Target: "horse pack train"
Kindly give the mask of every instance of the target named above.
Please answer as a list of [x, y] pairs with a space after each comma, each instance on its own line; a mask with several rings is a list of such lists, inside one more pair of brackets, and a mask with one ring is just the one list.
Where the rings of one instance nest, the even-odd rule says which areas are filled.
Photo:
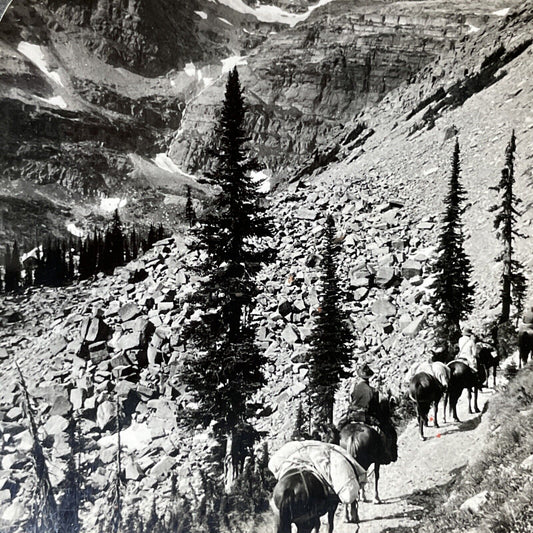
[[[339, 504], [345, 504], [345, 518], [347, 522], [358, 523], [358, 500], [360, 495], [364, 501], [367, 472], [370, 466], [374, 464], [374, 503], [380, 503], [378, 487], [381, 466], [397, 461], [397, 435], [391, 418], [395, 400], [390, 397], [379, 402], [376, 425], [344, 418], [340, 420], [337, 427], [323, 426], [319, 440], [291, 441], [272, 456], [269, 466], [277, 480], [270, 505], [277, 516], [277, 533], [291, 533], [291, 524], [295, 524], [299, 533], [318, 533], [320, 528], [320, 516], [328, 515], [328, 532], [332, 533], [334, 526], [334, 515]], [[434, 426], [438, 427], [438, 404], [444, 397], [444, 409], [443, 418], [445, 423], [447, 406], [454, 421], [459, 422], [457, 414], [457, 401], [465, 388], [468, 394], [468, 411], [472, 414], [472, 393], [474, 397], [474, 412], [479, 412], [477, 401], [478, 392], [488, 381], [490, 369], [493, 368], [493, 385], [496, 386], [496, 370], [501, 354], [492, 355], [492, 351], [486, 344], [477, 347], [475, 369], [460, 358], [447, 363], [435, 361], [414, 365], [406, 376], [409, 382], [409, 397], [415, 402], [420, 439], [425, 440], [424, 427], [428, 425], [428, 414], [432, 404], [434, 408]], [[533, 325], [531, 330], [519, 336], [519, 366], [526, 363], [528, 354], [533, 352]]]

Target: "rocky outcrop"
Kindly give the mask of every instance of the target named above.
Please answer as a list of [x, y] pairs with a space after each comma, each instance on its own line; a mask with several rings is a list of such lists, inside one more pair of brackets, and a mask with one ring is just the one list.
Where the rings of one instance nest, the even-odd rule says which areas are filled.
[[[490, 14], [493, 7], [475, 3], [461, 8], [414, 3], [377, 3], [369, 6], [343, 2], [332, 2], [321, 9], [317, 9], [308, 20], [274, 35], [247, 56], [245, 66], [238, 67], [250, 109], [248, 122], [253, 148], [268, 168], [285, 175], [306, 162], [315, 150], [319, 150], [342, 132], [345, 125], [356, 117], [365, 107], [369, 108], [402, 83], [412, 81], [417, 73], [434, 60], [456, 46], [474, 24], [483, 25], [497, 16]], [[211, 132], [215, 113], [222, 99], [224, 82], [223, 78], [188, 104], [183, 123], [171, 147], [171, 157], [191, 170], [203, 169], [207, 162], [205, 138]]]

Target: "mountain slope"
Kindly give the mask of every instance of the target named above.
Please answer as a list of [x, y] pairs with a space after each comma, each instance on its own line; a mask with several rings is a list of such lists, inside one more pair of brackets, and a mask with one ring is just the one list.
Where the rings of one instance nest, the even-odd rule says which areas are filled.
[[[426, 358], [432, 343], [431, 312], [428, 302], [431, 282], [430, 265], [433, 260], [456, 130], [462, 147], [462, 178], [470, 203], [465, 212], [468, 251], [471, 255], [478, 288], [475, 312], [469, 322], [479, 330], [497, 312], [498, 272], [492, 261], [497, 249], [488, 208], [496, 200], [488, 187], [497, 182], [511, 128], [517, 133], [517, 192], [524, 200], [526, 211], [520, 219], [520, 229], [531, 238], [531, 154], [533, 123], [531, 112], [533, 54], [529, 42], [533, 20], [533, 1], [476, 34], [422, 72], [410, 85], [401, 86], [356, 119], [367, 124], [356, 136], [348, 133], [357, 124], [348, 124], [334, 161], [282, 186], [272, 195], [272, 212], [278, 225], [273, 244], [279, 251], [277, 263], [263, 270], [260, 280], [262, 289], [257, 310], [258, 340], [270, 360], [266, 370], [268, 385], [258, 398], [265, 406], [253, 421], [274, 450], [291, 436], [297, 404], [307, 399], [307, 368], [302, 358], [320, 304], [319, 263], [326, 215], [334, 214], [342, 249], [338, 272], [348, 295], [345, 302], [354, 336], [354, 368], [365, 360], [376, 370], [375, 385], [401, 396], [405, 389], [405, 375], [412, 362]], [[20, 399], [14, 363], [18, 361], [38, 403], [45, 444], [45, 452], [54, 466], [54, 481], [60, 488], [64, 471], [65, 431], [48, 421], [57, 398], [69, 397], [75, 406], [87, 443], [80, 459], [89, 472], [87, 481], [94, 497], [83, 511], [83, 522], [89, 530], [103, 513], [112, 467], [116, 427], [109, 404], [117, 391], [129, 418], [124, 433], [128, 504], [156, 496], [156, 507], [163, 510], [171, 487], [170, 473], [177, 473], [179, 491], [190, 496], [203, 492], [200, 472], [206, 454], [214, 445], [209, 432], [184, 433], [175, 412], [191, 398], [174, 377], [186, 348], [180, 335], [189, 313], [185, 300], [196, 281], [189, 268], [197, 260], [180, 237], [164, 241], [142, 259], [108, 277], [54, 291], [41, 288], [0, 302], [2, 319], [0, 362], [0, 414], [6, 428], [4, 444], [9, 495], [2, 492], [1, 512], [4, 520], [21, 520], [33, 486], [28, 455], [16, 452], [28, 442], [22, 412], [12, 408]], [[348, 379], [338, 392], [336, 417], [346, 408]], [[519, 254], [529, 268], [528, 240], [520, 242]], [[127, 438], [136, 430], [137, 439]]]

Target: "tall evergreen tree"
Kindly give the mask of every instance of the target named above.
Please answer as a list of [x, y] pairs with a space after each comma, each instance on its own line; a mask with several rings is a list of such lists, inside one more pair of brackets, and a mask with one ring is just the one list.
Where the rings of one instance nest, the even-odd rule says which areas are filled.
[[190, 227], [193, 227], [196, 222], [196, 214], [193, 203], [192, 198], [191, 191], [191, 187], [187, 185], [187, 197], [185, 209], [185, 217], [188, 222]]
[[455, 346], [460, 336], [460, 321], [466, 319], [473, 308], [474, 285], [470, 281], [472, 270], [470, 261], [464, 250], [464, 239], [463, 228], [461, 220], [462, 210], [461, 206], [465, 196], [464, 190], [460, 183], [460, 152], [458, 140], [456, 140], [452, 160], [452, 166], [448, 193], [444, 200], [445, 210], [437, 252], [438, 257], [434, 266], [435, 277], [434, 292], [431, 303], [435, 312], [436, 328], [436, 345], [443, 348], [450, 358], [455, 354]]
[[516, 217], [520, 214], [517, 209], [521, 201], [515, 194], [513, 188], [515, 182], [514, 171], [514, 165], [516, 145], [516, 140], [514, 130], [505, 153], [505, 163], [498, 186], [492, 187], [499, 195], [502, 203], [491, 207], [491, 211], [496, 212], [494, 226], [497, 231], [497, 236], [504, 246], [502, 251], [495, 260], [502, 263], [502, 285], [501, 298], [502, 308], [500, 318], [500, 323], [508, 323], [510, 316], [511, 304], [514, 303], [519, 315], [522, 311], [526, 288], [526, 279], [523, 272], [523, 266], [513, 255], [515, 237], [525, 237], [516, 231]]
[[223, 106], [215, 132], [219, 143], [214, 153], [214, 169], [207, 177], [219, 190], [207, 207], [195, 232], [197, 249], [204, 252], [205, 259], [198, 268], [202, 279], [192, 299], [193, 307], [201, 312], [201, 318], [191, 323], [187, 332], [189, 342], [196, 348], [188, 359], [180, 378], [191, 388], [199, 408], [189, 411], [189, 419], [194, 425], [199, 422], [206, 425], [215, 420], [219, 439], [226, 447], [224, 466], [225, 485], [228, 490], [234, 479], [231, 454], [237, 429], [249, 416], [249, 402], [265, 381], [262, 368], [267, 359], [255, 343], [255, 328], [250, 319], [258, 290], [255, 281], [255, 276], [261, 266], [271, 255], [266, 247], [261, 247], [261, 240], [270, 235], [270, 222], [259, 203], [260, 195], [249, 171], [257, 165], [247, 154], [245, 144], [247, 140], [244, 129], [245, 107], [237, 71], [235, 68], [228, 76]]
[[335, 226], [333, 217], [329, 215], [326, 220], [325, 241], [322, 264], [323, 295], [318, 317], [309, 340], [311, 346], [307, 354], [307, 358], [309, 365], [309, 390], [314, 422], [332, 424], [333, 420], [333, 410], [335, 393], [342, 378], [347, 376], [346, 368], [350, 362], [351, 352], [349, 348], [350, 338], [350, 333], [347, 326], [347, 317], [341, 306], [342, 295], [336, 271], [336, 260], [338, 252], [338, 247], [335, 243]]
[[21, 279], [21, 270], [22, 270], [17, 240], [15, 242], [11, 251], [8, 245], [6, 248], [5, 263], [5, 288], [6, 292], [19, 290]]

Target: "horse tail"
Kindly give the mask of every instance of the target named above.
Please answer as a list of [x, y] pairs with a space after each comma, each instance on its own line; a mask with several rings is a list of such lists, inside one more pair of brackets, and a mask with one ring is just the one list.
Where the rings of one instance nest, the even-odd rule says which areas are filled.
[[278, 528], [277, 533], [291, 533], [291, 526], [293, 514], [294, 500], [294, 489], [287, 488], [283, 493], [280, 504], [279, 511], [279, 524]]

